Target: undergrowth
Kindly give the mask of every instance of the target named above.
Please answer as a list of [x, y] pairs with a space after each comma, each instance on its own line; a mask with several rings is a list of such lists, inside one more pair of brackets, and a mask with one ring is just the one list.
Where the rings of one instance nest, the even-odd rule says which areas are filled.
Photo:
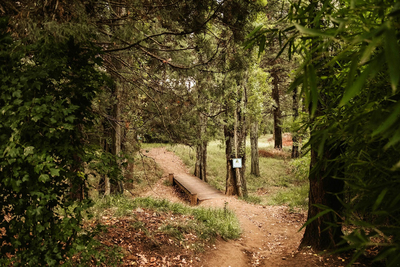
[[162, 213], [170, 213], [184, 215], [190, 215], [194, 217], [194, 222], [181, 226], [196, 232], [202, 239], [211, 240], [218, 236], [224, 239], [235, 239], [239, 237], [241, 232], [239, 222], [235, 214], [228, 209], [220, 209], [197, 207], [191, 207], [178, 203], [173, 203], [167, 200], [162, 200], [150, 198], [138, 198], [132, 199], [121, 196], [108, 196], [110, 197], [99, 198], [95, 200], [95, 205], [90, 209], [90, 213], [94, 216], [98, 218], [105, 214], [110, 213], [114, 216], [128, 216], [132, 215], [132, 211], [138, 208], [144, 208], [152, 210]]

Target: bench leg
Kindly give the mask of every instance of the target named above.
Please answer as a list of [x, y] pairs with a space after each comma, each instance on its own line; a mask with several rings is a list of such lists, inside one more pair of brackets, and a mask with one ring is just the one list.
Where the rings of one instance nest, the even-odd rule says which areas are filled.
[[174, 177], [173, 173], [170, 173], [169, 176], [169, 181], [171, 185], [173, 185], [173, 181]]
[[191, 205], [193, 206], [197, 205], [197, 194], [191, 194]]

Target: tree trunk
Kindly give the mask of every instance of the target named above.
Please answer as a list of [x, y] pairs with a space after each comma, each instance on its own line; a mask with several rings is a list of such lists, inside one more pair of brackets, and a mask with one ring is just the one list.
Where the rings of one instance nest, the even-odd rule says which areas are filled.
[[251, 174], [256, 176], [258, 177], [260, 176], [259, 161], [258, 140], [258, 135], [259, 123], [256, 121], [251, 123], [250, 133], [251, 151]]
[[282, 139], [281, 118], [280, 100], [279, 91], [279, 78], [277, 72], [277, 70], [273, 70], [272, 73], [273, 80], [272, 85], [273, 83], [272, 92], [272, 97], [275, 102], [274, 109], [273, 108], [274, 124], [274, 142], [275, 140], [274, 148], [277, 149], [282, 149]]
[[[226, 150], [226, 154], [225, 152], [226, 158], [227, 173], [226, 180], [226, 189], [225, 194], [228, 195], [239, 195], [239, 191], [237, 186], [238, 184], [237, 178], [237, 174], [233, 167], [232, 160], [235, 156], [233, 155], [234, 139], [234, 131], [231, 127], [225, 126], [224, 129], [225, 142]], [[240, 179], [239, 182], [240, 184]]]
[[207, 141], [201, 141], [196, 147], [196, 163], [195, 168], [194, 175], [204, 181], [207, 182], [206, 170], [207, 164]]
[[[316, 250], [323, 250], [335, 248], [341, 239], [342, 233], [340, 216], [342, 208], [341, 200], [343, 197], [344, 181], [340, 179], [336, 179], [333, 177], [344, 177], [344, 168], [343, 163], [338, 164], [334, 161], [343, 153], [343, 148], [338, 144], [329, 144], [329, 139], [324, 143], [322, 155], [318, 155], [317, 151], [319, 150], [320, 142], [314, 134], [323, 131], [316, 124], [310, 129], [311, 139], [311, 156], [309, 180], [310, 183], [308, 213], [308, 221], [322, 211], [321, 206], [328, 207], [334, 211], [323, 215], [314, 220], [307, 225], [305, 231], [300, 247], [309, 246]], [[326, 104], [330, 102], [329, 95], [324, 90], [324, 84], [320, 83], [318, 90], [319, 98], [318, 96], [317, 108], [313, 118], [311, 114], [311, 110], [312, 102], [308, 105], [310, 120], [314, 120], [315, 117], [326, 115], [323, 110], [321, 101]], [[323, 63], [324, 59], [317, 54], [318, 40], [313, 40], [310, 49], [315, 52], [312, 56], [313, 59], [319, 58], [318, 61]], [[314, 11], [319, 2], [315, 0], [309, 1], [314, 7]], [[311, 28], [316, 28], [315, 25], [310, 25]]]
[[[299, 149], [299, 142], [297, 130], [295, 128], [292, 134], [292, 149], [291, 158], [297, 158], [300, 156]], [[298, 117], [298, 108], [299, 108], [297, 92], [297, 88], [294, 88], [293, 93], [293, 102], [292, 106], [293, 116], [293, 122], [297, 122], [296, 121]]]
[[[121, 163], [119, 158], [121, 157], [122, 134], [121, 119], [121, 110], [120, 95], [120, 91], [119, 84], [117, 84], [115, 88], [115, 92], [116, 102], [114, 106], [114, 120], [113, 125], [114, 129], [113, 140], [113, 153], [117, 158], [117, 164], [121, 167]], [[118, 186], [117, 191], [122, 194], [124, 191], [124, 186], [123, 181], [118, 181]]]
[[206, 134], [207, 126], [207, 117], [203, 115], [200, 112], [199, 117], [199, 123], [198, 138], [199, 142], [196, 146], [196, 161], [194, 175], [206, 182], [207, 182], [207, 177], [206, 173], [207, 167], [207, 146], [208, 142], [204, 140]]
[[[226, 182], [226, 195], [237, 195], [240, 197], [247, 196], [247, 186], [245, 177], [246, 155], [246, 137], [247, 133], [246, 130], [245, 111], [247, 104], [247, 91], [245, 86], [244, 86], [241, 93], [240, 102], [236, 103], [236, 107], [234, 109], [234, 127], [225, 126], [224, 131], [226, 146], [227, 173]], [[235, 158], [242, 158], [242, 168], [233, 168], [232, 159]], [[237, 94], [239, 97], [239, 88]]]
[[[327, 206], [340, 214], [342, 206], [340, 200], [342, 198], [341, 194], [344, 188], [344, 182], [343, 180], [332, 178], [338, 174], [327, 170], [328, 160], [337, 157], [340, 152], [337, 148], [335, 151], [332, 147], [325, 147], [327, 152], [323, 155], [324, 159], [318, 158], [315, 145], [312, 145], [311, 155], [310, 174], [309, 179], [310, 183], [308, 213], [307, 221], [308, 220], [314, 217], [323, 210], [315, 206], [315, 204]], [[341, 219], [332, 212], [329, 212], [308, 224], [301, 242], [300, 247], [310, 246], [317, 250], [322, 250], [335, 248], [340, 240], [343, 234], [341, 230]], [[323, 159], [326, 166], [319, 166], [317, 170], [312, 169], [318, 164], [320, 164]], [[335, 172], [344, 170], [341, 168], [335, 168]], [[331, 225], [336, 225], [336, 227], [328, 227]]]
[[[104, 188], [104, 195], [106, 196], [110, 195], [111, 191], [111, 185], [109, 177], [106, 175], [101, 175], [100, 182], [101, 189], [102, 188]], [[104, 138], [104, 148], [103, 146], [104, 151], [108, 152], [109, 151], [109, 147], [106, 140]]]
[[[113, 113], [114, 117], [113, 126], [114, 130], [113, 139], [113, 150], [112, 148], [113, 153], [117, 158], [117, 163], [122, 169], [122, 163], [120, 159], [121, 158], [122, 136], [122, 128], [121, 123], [122, 125], [121, 106], [121, 98], [122, 90], [121, 85], [118, 81], [120, 80], [119, 77], [114, 74], [116, 72], [112, 72], [112, 75], [116, 84], [114, 90], [114, 96], [116, 100], [114, 107]], [[118, 3], [113, 4], [112, 7], [117, 17], [124, 15], [125, 9], [119, 4], [123, 1], [119, 0]], [[112, 62], [114, 69], [118, 71], [118, 72], [122, 69], [121, 62], [117, 59], [118, 55], [114, 55]], [[124, 185], [123, 181], [118, 181], [117, 191], [122, 194], [124, 191]]]

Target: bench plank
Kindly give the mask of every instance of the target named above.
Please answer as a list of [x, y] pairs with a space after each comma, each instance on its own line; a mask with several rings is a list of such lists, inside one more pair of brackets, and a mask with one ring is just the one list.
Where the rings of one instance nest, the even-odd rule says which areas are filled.
[[218, 190], [214, 188], [207, 183], [194, 176], [187, 174], [181, 174], [177, 175], [169, 174], [169, 180], [171, 184], [177, 183], [185, 192], [190, 195], [191, 199], [191, 205], [197, 205], [197, 200], [201, 201], [209, 199], [218, 198], [224, 197], [224, 195]]

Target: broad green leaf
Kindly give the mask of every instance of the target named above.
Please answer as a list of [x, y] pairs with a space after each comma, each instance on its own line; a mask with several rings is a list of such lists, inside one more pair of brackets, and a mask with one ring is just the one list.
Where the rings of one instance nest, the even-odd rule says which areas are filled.
[[60, 169], [50, 168], [50, 173], [52, 177], [59, 176]]
[[34, 147], [33, 146], [29, 146], [25, 148], [24, 151], [24, 156], [26, 156], [32, 154], [33, 154], [34, 150]]
[[42, 182], [44, 183], [50, 180], [49, 175], [45, 174], [41, 174], [38, 179], [40, 181], [38, 182]]

